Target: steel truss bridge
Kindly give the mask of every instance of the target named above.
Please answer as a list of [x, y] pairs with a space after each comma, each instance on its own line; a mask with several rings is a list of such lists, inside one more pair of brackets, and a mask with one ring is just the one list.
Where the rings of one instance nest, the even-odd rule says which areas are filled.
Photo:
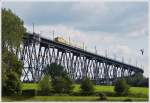
[[115, 60], [102, 56], [86, 51], [82, 49], [65, 44], [61, 43], [51, 40], [41, 37], [37, 34], [33, 33], [34, 34], [28, 33], [27, 34], [24, 38], [24, 42], [20, 45], [20, 50], [17, 54], [19, 58], [23, 63], [24, 67], [23, 71], [22, 80], [25, 82], [30, 81], [34, 82], [39, 81], [44, 74], [44, 68], [49, 64], [54, 63], [61, 64], [65, 69], [69, 75], [73, 80], [80, 80], [86, 77], [90, 78], [90, 79], [95, 81], [98, 83], [109, 83], [110, 81], [114, 81], [118, 78], [127, 77], [135, 75], [137, 73], [143, 73], [143, 71], [141, 68], [134, 66]]

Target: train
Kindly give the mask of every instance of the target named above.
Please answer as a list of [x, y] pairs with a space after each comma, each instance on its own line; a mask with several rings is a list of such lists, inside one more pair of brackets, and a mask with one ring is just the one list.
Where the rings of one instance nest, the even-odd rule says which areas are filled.
[[53, 41], [60, 43], [67, 45], [68, 45], [82, 49], [84, 49], [84, 45], [82, 45], [82, 44], [78, 42], [72, 41], [68, 40], [70, 41], [65, 40], [63, 37], [57, 37], [53, 39], [55, 40]]
[[62, 37], [56, 37], [54, 40], [54, 41], [65, 44], [68, 44], [67, 40], [66, 40]]
[[[54, 41], [62, 44], [67, 45], [81, 49], [84, 49], [84, 44], [78, 43], [80, 42], [75, 41], [71, 40], [73, 41], [67, 40], [66, 41], [63, 37], [57, 36], [59, 37], [55, 37], [54, 40]], [[33, 33], [28, 33], [28, 38], [34, 38], [37, 42], [37, 43], [43, 39], [45, 40], [49, 40], [49, 39], [44, 37], [40, 38], [40, 35], [36, 33], [31, 34]]]

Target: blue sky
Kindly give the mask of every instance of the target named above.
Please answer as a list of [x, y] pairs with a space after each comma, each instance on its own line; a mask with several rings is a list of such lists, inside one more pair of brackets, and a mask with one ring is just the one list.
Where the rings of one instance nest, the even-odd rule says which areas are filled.
[[[3, 2], [2, 6], [6, 8], [10, 8], [10, 9], [24, 20], [25, 26], [28, 31], [32, 31], [32, 23], [35, 22], [35, 31], [40, 32], [42, 36], [52, 38], [52, 31], [55, 30], [55, 36], [63, 36], [66, 40], [70, 37], [72, 41], [77, 42], [82, 45], [83, 41], [87, 47], [87, 50], [94, 52], [95, 45], [100, 55], [105, 55], [106, 49], [109, 57], [114, 58], [115, 54], [117, 60], [122, 60], [122, 56], [125, 62], [130, 62], [130, 64], [135, 65], [136, 59], [139, 66], [144, 65], [145, 75], [148, 76], [148, 47], [148, 2]], [[141, 55], [139, 50], [144, 48], [144, 55]]]

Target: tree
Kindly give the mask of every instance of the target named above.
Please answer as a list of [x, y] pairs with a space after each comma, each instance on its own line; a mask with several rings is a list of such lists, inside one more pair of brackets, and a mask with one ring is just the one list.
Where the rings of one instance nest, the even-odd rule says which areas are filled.
[[148, 87], [149, 82], [148, 84], [148, 78], [144, 77], [143, 74], [140, 73], [136, 73], [134, 76], [125, 78], [125, 79], [129, 85], [133, 86], [144, 87]]
[[53, 80], [52, 78], [52, 83], [54, 91], [57, 93], [71, 93], [73, 89], [73, 85], [72, 81], [68, 78], [60, 77], [62, 76], [59, 76], [55, 77]]
[[56, 63], [52, 63], [51, 65], [47, 65], [47, 66], [44, 71], [46, 75], [47, 74], [49, 75], [53, 78], [59, 76], [65, 77], [66, 75], [67, 77], [67, 73], [62, 66]]
[[[4, 52], [2, 56], [2, 95], [17, 95], [17, 94], [19, 95], [21, 91], [21, 80], [20, 80], [22, 68], [23, 67], [21, 62], [17, 60], [17, 57], [16, 56], [5, 49], [5, 52], [3, 51]], [[11, 56], [12, 54], [11, 61], [12, 65], [11, 68], [7, 65], [7, 61], [9, 61], [8, 58], [8, 52]]]
[[43, 95], [50, 95], [50, 94], [52, 91], [52, 85], [50, 77], [47, 75], [46, 74], [43, 78], [38, 84], [40, 91]]
[[[4, 69], [7, 69], [6, 72], [13, 71], [17, 73], [19, 78], [20, 78], [22, 74], [22, 70], [23, 66], [22, 62], [18, 60], [17, 56], [13, 53], [12, 53], [5, 48], [3, 48], [2, 53], [3, 54], [2, 57], [2, 63], [5, 64], [1, 66], [3, 67], [4, 65]], [[11, 67], [9, 64], [11, 61]], [[9, 57], [10, 55], [11, 57], [12, 58]], [[3, 69], [2, 70], [3, 72]]]
[[21, 93], [21, 83], [20, 79], [19, 79], [17, 74], [15, 72], [11, 72], [7, 74], [5, 82], [3, 82], [2, 89], [2, 94], [3, 96], [8, 95], [6, 96], [16, 95], [20, 95]]
[[117, 95], [127, 95], [129, 92], [129, 86], [126, 82], [125, 79], [119, 79], [116, 83], [114, 88], [114, 92], [115, 91]]
[[5, 62], [5, 63], [8, 67], [8, 68], [12, 69], [16, 69], [15, 70], [19, 76], [20, 78], [22, 70], [18, 69], [22, 66], [21, 62], [18, 61], [16, 55], [15, 57], [14, 48], [17, 51], [18, 48], [23, 39], [22, 39], [24, 35], [26, 30], [24, 26], [23, 21], [9, 9], [7, 9], [3, 8], [2, 11], [2, 57], [3, 55], [2, 59], [4, 57], [3, 62]]
[[7, 46], [11, 47], [11, 50], [14, 46], [15, 47], [19, 46], [22, 41], [22, 39], [25, 33], [26, 29], [25, 29], [23, 21], [9, 9], [7, 9], [3, 8], [2, 11], [2, 42], [3, 46], [1, 47], [5, 47]]
[[83, 80], [80, 87], [81, 89], [81, 94], [86, 95], [90, 95], [94, 93], [94, 84], [90, 81], [91, 80], [87, 78]]
[[20, 79], [22, 71], [23, 66], [21, 62], [18, 59], [14, 52], [15, 49], [17, 52], [18, 47], [22, 41], [22, 39], [25, 33], [26, 29], [24, 28], [23, 21], [9, 9], [7, 9], [3, 8], [2, 11], [2, 95], [13, 95], [20, 94], [21, 90], [21, 83]]
[[58, 93], [70, 93], [72, 91], [73, 87], [73, 82], [71, 80], [68, 76], [67, 72], [64, 70], [63, 66], [59, 65], [55, 63], [50, 64], [52, 65], [47, 65], [47, 66], [44, 71], [45, 73], [46, 74], [52, 77], [52, 86], [55, 92]]
[[149, 87], [149, 79], [148, 78], [144, 78], [142, 81], [141, 80], [139, 84], [141, 84], [139, 86], [145, 87]]

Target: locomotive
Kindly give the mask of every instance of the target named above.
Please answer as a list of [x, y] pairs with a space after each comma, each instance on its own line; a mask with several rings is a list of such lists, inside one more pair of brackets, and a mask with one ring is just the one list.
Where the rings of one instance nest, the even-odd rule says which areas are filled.
[[56, 37], [54, 40], [54, 41], [65, 44], [68, 44], [67, 40], [63, 39], [65, 38], [60, 37]]
[[57, 37], [53, 40], [56, 42], [61, 43], [67, 45], [68, 45], [82, 49], [85, 48], [80, 44], [82, 43], [74, 42], [69, 40], [69, 41], [66, 40], [62, 37]]

